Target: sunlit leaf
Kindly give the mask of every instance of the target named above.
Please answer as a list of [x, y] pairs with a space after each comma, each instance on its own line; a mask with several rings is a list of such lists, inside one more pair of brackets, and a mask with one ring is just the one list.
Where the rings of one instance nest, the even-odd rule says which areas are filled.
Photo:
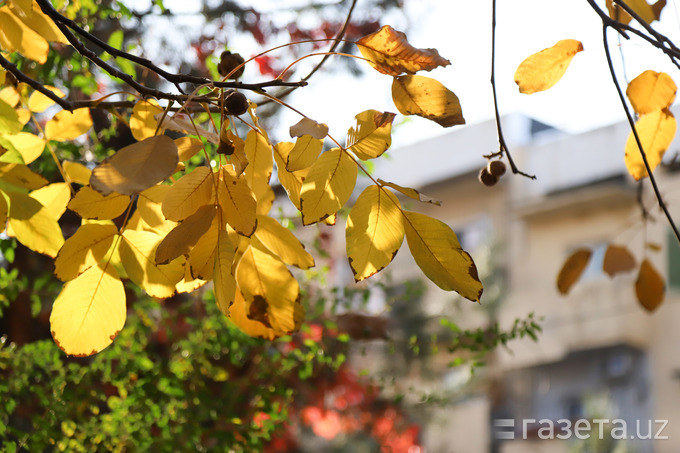
[[300, 200], [303, 224], [308, 225], [318, 222], [337, 212], [348, 200], [355, 186], [358, 172], [356, 163], [345, 152], [338, 148], [334, 148], [322, 154], [310, 169], [302, 185], [300, 196]]
[[203, 166], [195, 168], [191, 173], [186, 174], [171, 186], [162, 203], [162, 212], [168, 220], [179, 221], [184, 219], [195, 212], [202, 206], [212, 202], [212, 196], [214, 188], [214, 176], [210, 168]]
[[399, 112], [405, 115], [416, 115], [431, 120], [444, 127], [465, 124], [459, 100], [456, 95], [435, 79], [416, 75], [406, 75], [394, 78], [392, 86], [392, 98]]
[[515, 73], [514, 80], [518, 84], [520, 93], [530, 94], [546, 90], [552, 87], [562, 78], [573, 58], [577, 53], [583, 50], [582, 42], [571, 39], [559, 41], [553, 46], [532, 55], [525, 59], [519, 66]]
[[108, 346], [123, 328], [126, 317], [126, 300], [124, 286], [113, 268], [110, 264], [104, 269], [97, 266], [92, 267], [73, 280], [66, 283], [53, 305], [50, 317], [50, 326], [53, 338], [59, 347], [69, 355], [84, 356], [95, 354]]
[[[213, 144], [219, 144], [219, 135], [200, 126], [200, 125], [193, 123], [189, 120], [182, 117], [184, 115], [176, 114], [174, 116], [168, 115], [163, 119], [162, 127], [174, 131], [203, 137]], [[161, 112], [154, 115], [156, 121], [160, 121], [163, 115]]]
[[440, 56], [436, 49], [417, 49], [410, 45], [405, 34], [385, 25], [378, 31], [360, 39], [357, 44], [361, 53], [376, 70], [382, 73], [395, 76], [404, 73], [413, 74], [418, 71], [429, 71], [438, 67], [450, 65], [450, 61]]
[[[147, 138], [155, 136], [158, 126], [158, 122], [154, 116], [154, 115], [164, 112], [155, 100], [140, 100], [135, 104], [130, 120], [130, 128], [133, 136], [136, 140], [141, 141]], [[162, 129], [158, 133], [162, 135]]]
[[308, 135], [318, 140], [322, 140], [327, 136], [329, 129], [327, 125], [322, 123], [319, 123], [309, 118], [306, 117], [301, 119], [298, 123], [290, 127], [289, 133], [292, 138]]
[[658, 72], [647, 70], [638, 76], [630, 82], [627, 88], [626, 93], [635, 111], [641, 115], [664, 109], [669, 108], [675, 99], [677, 90], [677, 86], [669, 75], [663, 72]]
[[151, 187], [141, 192], [137, 200], [137, 211], [146, 227], [143, 229], [149, 229], [154, 231], [161, 235], [166, 234], [176, 227], [176, 222], [167, 219], [162, 211], [162, 202], [170, 190], [173, 186], [161, 184]]
[[11, 143], [11, 144], [21, 155], [25, 164], [29, 164], [36, 160], [42, 153], [45, 147], [45, 140], [33, 134], [26, 132], [20, 132], [15, 135], [5, 135], [3, 138]]
[[54, 258], [65, 241], [57, 220], [40, 202], [25, 194], [14, 192], [7, 192], [10, 199], [9, 214], [9, 226], [17, 240], [31, 250], [50, 256]]
[[225, 230], [220, 230], [218, 234], [218, 239], [215, 251], [215, 258], [213, 274], [215, 298], [218, 307], [225, 316], [229, 316], [229, 309], [234, 300], [236, 289], [236, 281], [232, 271], [234, 256], [234, 246]]
[[[39, 113], [44, 112], [48, 108], [55, 104], [55, 102], [44, 94], [38, 91], [34, 91], [29, 97], [28, 102], [28, 109], [33, 112]], [[44, 86], [44, 88], [50, 91], [62, 99], [66, 95], [59, 89], [55, 87], [51, 86]]]
[[[56, 42], [64, 44], [69, 44], [69, 42], [54, 22], [46, 15], [42, 11], [39, 5], [34, 0], [32, 3], [32, 11], [28, 14], [18, 16], [22, 22], [29, 27], [39, 35], [50, 42]], [[22, 0], [27, 2], [27, 0]]]
[[366, 188], [358, 198], [348, 217], [346, 227], [346, 244], [348, 260], [356, 281], [362, 280], [371, 276], [385, 268], [393, 259], [402, 244], [404, 236], [404, 229], [399, 201], [393, 193], [372, 184]]
[[367, 110], [355, 116], [357, 121], [356, 126], [349, 129], [347, 137], [347, 148], [352, 150], [360, 159], [365, 160], [378, 157], [384, 153], [391, 145], [391, 128], [393, 120], [396, 115], [388, 112], [381, 112], [374, 110]]
[[286, 162], [286, 170], [292, 172], [308, 168], [313, 164], [323, 149], [323, 140], [314, 138], [310, 135], [303, 135], [296, 140], [295, 144], [288, 154], [288, 159]]
[[438, 220], [419, 213], [403, 211], [403, 222], [409, 248], [416, 263], [427, 277], [441, 288], [447, 291], [455, 291], [465, 298], [479, 302], [483, 291], [483, 286], [479, 279], [476, 266], [469, 254], [462, 249], [455, 233], [449, 226]]
[[220, 228], [218, 215], [213, 218], [209, 228], [199, 239], [189, 253], [187, 261], [187, 266], [192, 277], [204, 280], [211, 280], [213, 276], [216, 250]]
[[[646, 155], [649, 166], [652, 171], [660, 164], [666, 151], [674, 139], [677, 127], [676, 120], [673, 115], [668, 109], [660, 110], [641, 116], [638, 120], [635, 125], [641, 144]], [[625, 161], [628, 171], [635, 180], [640, 180], [648, 175], [633, 133], [631, 132], [626, 143], [625, 154]]]
[[592, 254], [592, 250], [584, 248], [576, 251], [569, 256], [563, 265], [557, 277], [557, 286], [560, 294], [565, 295], [569, 292], [571, 288], [579, 279], [590, 261]]
[[113, 225], [88, 224], [86, 225], [81, 225], [74, 235], [67, 239], [64, 243], [55, 259], [55, 274], [61, 281], [68, 281], [73, 279], [102, 260], [111, 246], [115, 237], [118, 233], [118, 229]]
[[183, 279], [178, 282], [175, 286], [177, 293], [191, 293], [202, 286], [206, 285], [207, 281], [202, 279], [194, 278], [190, 274], [188, 266], [185, 266], [185, 274]]
[[20, 132], [22, 128], [22, 124], [19, 121], [17, 113], [13, 107], [8, 104], [4, 101], [0, 100], [0, 133], [7, 134], [16, 134]]
[[230, 130], [226, 132], [227, 139], [232, 143], [234, 150], [231, 156], [229, 156], [229, 160], [233, 167], [237, 176], [239, 176], [244, 172], [247, 167], [249, 163], [248, 159], [245, 152], [245, 141], [239, 137]]
[[9, 51], [17, 51], [25, 57], [44, 65], [47, 60], [47, 55], [49, 50], [49, 46], [47, 40], [41, 36], [23, 22], [11, 12], [8, 6], [3, 6], [0, 10], [0, 46]]
[[195, 155], [203, 149], [203, 143], [199, 139], [191, 137], [181, 137], [174, 140], [178, 150], [178, 156], [180, 162], [186, 161]]
[[391, 182], [387, 182], [380, 179], [377, 179], [378, 183], [384, 186], [390, 187], [409, 197], [413, 199], [421, 202], [433, 204], [437, 206], [441, 206], [442, 202], [425, 195], [414, 189], [401, 186]]
[[75, 212], [83, 218], [104, 220], [105, 219], [112, 219], [116, 218], [122, 214], [128, 206], [130, 202], [130, 196], [113, 193], [105, 196], [88, 186], [83, 186], [70, 201], [68, 205], [69, 209]]
[[218, 192], [218, 201], [222, 209], [224, 216], [224, 220], [239, 233], [245, 236], [251, 236], [257, 227], [257, 203], [254, 195], [251, 189], [248, 185], [244, 177], [235, 177], [230, 167], [224, 166], [220, 170]]
[[48, 182], [44, 177], [32, 171], [25, 165], [21, 164], [0, 162], [0, 178], [5, 182], [21, 188], [32, 190], [45, 186]]
[[92, 119], [88, 108], [80, 108], [71, 112], [64, 110], [60, 111], [50, 120], [45, 124], [45, 135], [48, 140], [66, 141], [75, 139], [88, 132], [92, 126]]
[[279, 336], [274, 330], [266, 326], [262, 323], [258, 321], [250, 319], [246, 314], [247, 304], [241, 292], [237, 290], [235, 294], [235, 298], [233, 303], [229, 308], [229, 317], [234, 324], [242, 331], [250, 337], [263, 338], [271, 341], [275, 339]]
[[10, 107], [15, 108], [21, 101], [22, 97], [18, 90], [13, 86], [8, 86], [0, 90], [0, 100], [4, 102], [10, 106]]
[[179, 259], [163, 265], [156, 265], [154, 261], [157, 247], [162, 238], [153, 232], [127, 230], [123, 231], [123, 239], [119, 247], [121, 260], [127, 274], [132, 281], [138, 285], [152, 297], [161, 298], [171, 297], [176, 291], [175, 286], [184, 276], [184, 265]]
[[91, 176], [92, 170], [88, 168], [84, 165], [78, 162], [64, 161], [62, 165], [71, 182], [83, 185], [88, 185]]
[[264, 134], [254, 130], [250, 130], [246, 136], [245, 147], [245, 153], [249, 163], [248, 167], [245, 170], [245, 177], [255, 196], [258, 201], [266, 194], [269, 183], [273, 170], [272, 147]]
[[665, 294], [665, 283], [663, 278], [649, 260], [645, 259], [641, 264], [635, 286], [636, 295], [639, 302], [647, 311], [651, 312], [657, 309], [663, 302]]
[[140, 192], [163, 181], [173, 173], [179, 161], [176, 146], [173, 140], [166, 136], [154, 136], [120, 149], [113, 155], [107, 158], [93, 170], [90, 180], [90, 185], [96, 190], [105, 195], [114, 192], [130, 195]]
[[308, 168], [299, 171], [291, 172], [286, 169], [286, 164], [294, 144], [290, 142], [280, 142], [274, 146], [274, 157], [276, 162], [278, 179], [280, 183], [286, 191], [290, 200], [295, 207], [300, 211], [300, 193], [303, 181], [309, 170]]
[[53, 183], [39, 189], [35, 190], [30, 193], [31, 197], [39, 201], [52, 216], [53, 218], [58, 219], [63, 215], [71, 198], [71, 189], [67, 183]]
[[177, 257], [188, 254], [191, 249], [201, 237], [209, 229], [216, 214], [216, 207], [213, 205], [204, 205], [193, 214], [187, 218], [165, 236], [165, 237], [158, 246], [155, 257], [156, 264], [166, 264]]
[[266, 248], [281, 259], [284, 263], [298, 267], [302, 269], [307, 269], [314, 266], [314, 258], [306, 251], [304, 247], [291, 231], [280, 224], [277, 220], [265, 215], [260, 215], [258, 218], [258, 224], [255, 236]]
[[611, 278], [617, 274], [629, 271], [634, 269], [636, 264], [636, 260], [627, 247], [613, 244], [609, 244], [604, 255], [603, 265], [603, 269]]
[[299, 299], [299, 285], [283, 262], [273, 256], [254, 247], [250, 246], [244, 253], [238, 263], [236, 270], [236, 280], [247, 302], [247, 309], [248, 317], [261, 322], [280, 334], [291, 333], [298, 330], [302, 322], [304, 315]]

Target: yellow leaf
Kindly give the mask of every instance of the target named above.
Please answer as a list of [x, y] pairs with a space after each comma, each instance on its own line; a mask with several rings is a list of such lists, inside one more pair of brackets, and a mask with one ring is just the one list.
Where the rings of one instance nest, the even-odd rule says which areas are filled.
[[250, 246], [240, 259], [236, 268], [236, 280], [247, 302], [247, 312], [250, 318], [261, 322], [278, 333], [285, 334], [299, 330], [304, 315], [299, 300], [299, 285], [283, 262], [269, 254]]
[[[646, 22], [651, 23], [655, 20], [659, 19], [661, 11], [666, 4], [666, 0], [659, 0], [654, 5], [650, 5], [644, 0], [626, 0], [626, 4]], [[630, 15], [611, 0], [606, 0], [606, 5], [611, 18], [627, 25], [633, 19]]]
[[265, 215], [260, 215], [258, 218], [258, 224], [255, 236], [266, 248], [281, 259], [284, 263], [298, 267], [302, 269], [307, 269], [314, 266], [314, 258], [306, 251], [304, 247], [291, 231], [280, 224], [277, 220]]
[[240, 176], [245, 170], [249, 163], [248, 159], [245, 152], [245, 141], [232, 132], [232, 130], [228, 130], [226, 133], [227, 139], [232, 143], [234, 150], [231, 156], [229, 156], [229, 160], [233, 167], [235, 171], [236, 176]]
[[355, 116], [357, 122], [356, 126], [349, 129], [347, 139], [347, 148], [351, 149], [360, 159], [365, 160], [378, 157], [384, 153], [391, 145], [391, 129], [392, 123], [396, 115], [392, 113], [385, 112], [385, 113], [374, 110], [367, 110]]
[[[34, 91], [29, 97], [28, 102], [28, 109], [32, 112], [38, 113], [43, 112], [48, 108], [56, 103], [51, 99], [42, 93], [38, 91]], [[51, 86], [44, 86], [44, 88], [50, 91], [62, 99], [65, 95], [62, 91], [55, 87]]]
[[244, 177], [235, 177], [227, 166], [223, 166], [220, 170], [220, 179], [218, 189], [218, 201], [222, 209], [225, 221], [240, 234], [249, 237], [253, 234], [257, 226], [257, 203], [254, 195], [247, 183]]
[[663, 72], [658, 72], [647, 70], [638, 76], [630, 82], [627, 88], [626, 93], [635, 111], [641, 115], [664, 109], [669, 108], [675, 99], [677, 86], [669, 75]]
[[[130, 120], [130, 128], [133, 136], [136, 140], [141, 141], [147, 138], [155, 136], [158, 126], [158, 122], [153, 115], [162, 114], [163, 111], [155, 100], [140, 100], [135, 104]], [[163, 130], [159, 130], [159, 134], [162, 135]]]
[[276, 195], [271, 187], [272, 186], [267, 186], [264, 193], [260, 197], [257, 202], [256, 215], [267, 215], [271, 209], [276, 198]]
[[5, 134], [16, 134], [20, 132], [22, 128], [22, 123], [20, 123], [17, 113], [14, 108], [1, 99], [0, 102], [0, 133]]
[[[163, 121], [162, 128], [166, 128], [173, 131], [203, 137], [210, 142], [214, 144], [219, 144], [219, 135], [204, 128], [188, 119], [184, 119], [181, 117], [190, 118], [182, 114], [176, 114], [173, 116], [167, 115]], [[160, 121], [163, 116], [163, 113], [156, 113], [154, 117], [156, 121]]]
[[641, 264], [635, 286], [636, 295], [640, 304], [649, 312], [656, 310], [663, 302], [665, 294], [665, 283], [663, 278], [647, 258]]
[[9, 141], [14, 148], [21, 154], [25, 164], [29, 164], [36, 160], [42, 153], [45, 147], [45, 140], [33, 134], [26, 132], [19, 132], [18, 134], [12, 135], [5, 135], [3, 138]]
[[347, 201], [351, 195], [357, 180], [357, 165], [347, 154], [338, 148], [334, 148], [322, 154], [310, 169], [302, 185], [300, 199], [303, 224], [308, 225], [318, 222], [337, 212]]
[[47, 56], [49, 49], [49, 45], [45, 39], [12, 14], [8, 6], [5, 6], [0, 9], [0, 46], [10, 51], [17, 51], [25, 57], [43, 64], [47, 61]]
[[208, 282], [208, 281], [196, 278], [193, 278], [190, 274], [188, 266], [185, 266], [185, 273], [184, 278], [177, 283], [175, 287], [177, 293], [190, 293], [203, 286]]
[[176, 292], [175, 286], [184, 276], [184, 268], [182, 260], [176, 260], [164, 265], [156, 265], [154, 259], [157, 247], [162, 238], [152, 232], [144, 231], [124, 230], [123, 239], [119, 247], [121, 260], [126, 272], [131, 280], [153, 297], [160, 298], [169, 298]]
[[574, 56], [583, 49], [582, 42], [571, 39], [558, 41], [554, 46], [543, 50], [530, 56], [521, 63], [516, 71], [514, 78], [519, 87], [520, 93], [530, 94], [546, 90], [552, 87], [562, 78]]
[[294, 172], [291, 172], [286, 169], [286, 163], [294, 144], [290, 142], [279, 142], [274, 148], [274, 156], [277, 167], [278, 180], [287, 192], [289, 198], [295, 207], [300, 211], [300, 194], [302, 183], [308, 172], [308, 168]]
[[93, 124], [88, 108], [81, 108], [71, 112], [64, 110], [60, 111], [50, 120], [45, 124], [45, 135], [48, 140], [66, 141], [75, 139], [89, 131]]
[[218, 216], [215, 216], [207, 232], [203, 234], [190, 251], [187, 261], [187, 266], [192, 277], [204, 280], [212, 280], [215, 261], [216, 248], [220, 229]]
[[50, 256], [55, 257], [64, 242], [63, 234], [57, 220], [40, 202], [25, 194], [14, 192], [7, 192], [10, 199], [9, 216], [9, 226], [17, 240], [31, 250]]
[[236, 289], [236, 281], [232, 272], [234, 256], [234, 246], [225, 230], [219, 230], [217, 245], [215, 251], [215, 258], [213, 275], [215, 299], [218, 307], [225, 316], [229, 316], [229, 308], [232, 304], [234, 300]]
[[587, 266], [592, 255], [592, 250], [584, 248], [583, 249], [579, 249], [567, 258], [560, 271], [557, 278], [557, 286], [561, 295], [566, 295], [574, 284], [580, 279], [581, 275]]
[[387, 182], [380, 179], [377, 179], [378, 183], [384, 186], [390, 187], [411, 198], [417, 200], [421, 202], [433, 204], [437, 206], [441, 206], [442, 201], [437, 200], [425, 195], [414, 189], [401, 186], [391, 182]]
[[71, 189], [67, 183], [53, 183], [31, 192], [30, 196], [40, 202], [44, 207], [55, 219], [59, 219], [64, 213], [71, 198]]
[[20, 17], [24, 17], [31, 18], [33, 10], [32, 7], [32, 0], [9, 0], [9, 5], [11, 10], [15, 16]]
[[411, 212], [403, 212], [404, 217], [403, 222], [409, 248], [417, 264], [428, 278], [441, 288], [447, 291], [456, 291], [462, 296], [470, 300], [479, 302], [483, 291], [482, 285], [479, 279], [476, 267], [470, 255], [462, 249], [454, 232], [449, 226], [440, 221], [422, 214]]
[[0, 100], [6, 103], [10, 106], [14, 108], [20, 103], [21, 99], [21, 95], [17, 89], [13, 86], [9, 86], [0, 90]]
[[92, 170], [88, 168], [84, 165], [80, 163], [68, 161], [63, 161], [62, 165], [71, 182], [83, 185], [88, 185], [91, 176]]
[[272, 147], [265, 135], [258, 131], [254, 130], [250, 130], [246, 136], [245, 147], [245, 153], [249, 164], [245, 171], [245, 177], [255, 196], [258, 201], [266, 194], [273, 168]]
[[[669, 110], [660, 110], [641, 116], [638, 120], [635, 125], [641, 144], [646, 155], [649, 166], [652, 171], [660, 164], [667, 149], [672, 142], [675, 136], [677, 126], [675, 118]], [[626, 143], [625, 152], [625, 161], [628, 171], [635, 180], [640, 180], [648, 175], [639, 149], [633, 133], [631, 132]]]
[[301, 119], [298, 123], [290, 127], [289, 132], [292, 138], [308, 135], [316, 139], [321, 140], [327, 136], [329, 128], [326, 124], [320, 123], [306, 117]]
[[177, 221], [183, 220], [195, 212], [202, 206], [206, 204], [212, 204], [212, 197], [214, 185], [214, 176], [210, 168], [203, 166], [195, 168], [191, 173], [186, 174], [173, 184], [163, 200], [162, 205], [162, 211], [166, 218], [170, 220]]
[[140, 192], [166, 179], [173, 173], [179, 162], [176, 145], [170, 137], [164, 136], [154, 136], [120, 149], [113, 155], [107, 158], [93, 170], [90, 180], [90, 185], [96, 190], [105, 195], [113, 192], [128, 195]]
[[286, 162], [286, 170], [292, 172], [308, 168], [312, 165], [321, 152], [323, 147], [323, 140], [314, 138], [310, 135], [303, 135], [297, 139], [295, 144], [288, 154], [288, 158]]
[[167, 220], [162, 211], [161, 204], [163, 200], [167, 195], [172, 186], [168, 185], [157, 185], [140, 192], [137, 202], [137, 211], [146, 227], [162, 235], [169, 232], [176, 226], [176, 222]]
[[188, 160], [199, 152], [203, 149], [203, 143], [199, 139], [191, 137], [182, 137], [174, 140], [176, 145], [178, 149], [178, 153], [179, 161], [183, 162]]
[[456, 125], [465, 124], [459, 100], [456, 95], [436, 80], [422, 76], [412, 75], [394, 77], [392, 88], [392, 98], [399, 112], [405, 115], [416, 115], [431, 120], [444, 127], [450, 127]]
[[356, 282], [371, 276], [385, 268], [393, 259], [403, 242], [404, 230], [400, 205], [396, 196], [387, 190], [371, 185], [362, 192], [349, 214], [346, 225], [346, 244], [348, 260]]
[[613, 244], [609, 244], [604, 255], [603, 266], [603, 270], [611, 277], [615, 276], [616, 274], [629, 271], [635, 268], [636, 261], [634, 257], [630, 252], [627, 247]]
[[45, 178], [29, 169], [26, 165], [13, 163], [0, 162], [0, 178], [5, 182], [21, 188], [32, 190], [45, 186], [48, 182]]
[[84, 356], [95, 354], [108, 346], [123, 328], [126, 317], [126, 300], [124, 286], [113, 268], [109, 265], [105, 269], [95, 266], [86, 271], [75, 279], [67, 282], [54, 303], [50, 317], [50, 326], [53, 338], [59, 347], [69, 355]]
[[234, 324], [242, 331], [250, 337], [263, 338], [271, 341], [275, 339], [279, 336], [274, 330], [266, 326], [261, 322], [250, 319], [247, 314], [246, 309], [247, 304], [241, 292], [237, 290], [235, 294], [235, 298], [233, 303], [229, 308], [229, 317]]
[[2, 192], [0, 192], [0, 233], [5, 232], [8, 215], [8, 205], [6, 200]]
[[53, 21], [46, 15], [42, 11], [36, 2], [33, 2], [32, 7], [32, 11], [28, 14], [18, 17], [23, 21], [25, 25], [29, 27], [46, 40], [50, 42], [56, 42], [64, 44], [69, 44], [69, 42]]
[[73, 279], [101, 261], [110, 249], [115, 237], [118, 233], [118, 229], [113, 225], [88, 224], [86, 225], [81, 225], [74, 235], [66, 240], [60, 250], [55, 260], [55, 274], [61, 281], [68, 281]]
[[104, 220], [117, 218], [125, 211], [130, 202], [130, 197], [115, 193], [105, 196], [88, 186], [83, 186], [71, 200], [68, 204], [68, 208], [75, 212], [83, 218]]
[[166, 264], [177, 257], [188, 254], [191, 249], [201, 237], [207, 232], [211, 225], [216, 213], [216, 207], [213, 205], [204, 205], [193, 214], [187, 218], [165, 236], [158, 246], [155, 257], [156, 264]]
[[361, 53], [375, 69], [381, 73], [394, 76], [404, 73], [413, 74], [420, 70], [429, 71], [438, 67], [450, 66], [450, 61], [440, 56], [436, 49], [417, 49], [410, 45], [405, 34], [385, 25], [379, 31], [361, 38], [357, 43]]

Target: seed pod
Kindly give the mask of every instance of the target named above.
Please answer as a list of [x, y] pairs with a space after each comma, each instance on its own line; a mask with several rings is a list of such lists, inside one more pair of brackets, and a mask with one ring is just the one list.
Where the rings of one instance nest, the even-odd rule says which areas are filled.
[[243, 114], [247, 112], [249, 105], [248, 101], [245, 95], [239, 92], [231, 91], [226, 93], [224, 101], [224, 106], [226, 114], [238, 116]]
[[504, 162], [499, 160], [488, 161], [487, 167], [487, 171], [492, 175], [499, 177], [506, 173], [506, 166]]
[[498, 182], [498, 177], [492, 174], [488, 171], [487, 167], [483, 167], [480, 171], [478, 178], [481, 183], [488, 187], [493, 186]]
[[[224, 51], [220, 56], [220, 62], [218, 66], [218, 70], [219, 74], [223, 76], [227, 76], [230, 72], [240, 65], [244, 63], [244, 58], [240, 54], [236, 53], [233, 54], [229, 51]], [[229, 76], [229, 79], [237, 79], [242, 76], [244, 70], [244, 66], [241, 66], [239, 69]]]

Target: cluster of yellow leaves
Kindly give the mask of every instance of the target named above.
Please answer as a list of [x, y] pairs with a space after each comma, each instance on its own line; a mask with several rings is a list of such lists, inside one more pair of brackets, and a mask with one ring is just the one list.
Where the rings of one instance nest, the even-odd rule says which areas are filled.
[[631, 131], [625, 146], [625, 161], [628, 171], [635, 180], [640, 180], [648, 175], [642, 156], [643, 151], [652, 172], [660, 164], [666, 151], [674, 139], [677, 127], [677, 123], [669, 108], [675, 99], [677, 86], [668, 74], [647, 70], [631, 81], [627, 88], [626, 93], [635, 111], [639, 116], [635, 126], [636, 131], [643, 149], [639, 149], [635, 134]]
[[[651, 312], [657, 309], [664, 300], [665, 290], [665, 283], [663, 278], [648, 259], [644, 259], [640, 265], [635, 285], [635, 291], [638, 301], [644, 309]], [[581, 248], [572, 253], [564, 263], [557, 277], [557, 286], [560, 293], [564, 295], [568, 293], [572, 287], [580, 278], [587, 267], [592, 256], [592, 250], [588, 248]], [[626, 246], [609, 244], [605, 252], [603, 263], [603, 270], [610, 278], [619, 274], [629, 272], [635, 269], [637, 265], [636, 259]]]

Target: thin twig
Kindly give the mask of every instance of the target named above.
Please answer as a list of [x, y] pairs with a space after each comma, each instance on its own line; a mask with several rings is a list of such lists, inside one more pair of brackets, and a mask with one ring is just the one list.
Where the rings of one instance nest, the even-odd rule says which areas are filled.
[[680, 234], [670, 213], [661, 195], [656, 179], [653, 174], [636, 128], [634, 119], [627, 105], [623, 92], [616, 76], [610, 52], [607, 33], [609, 25], [603, 22], [603, 44], [608, 66], [614, 85], [616, 89], [634, 137], [651, 184], [660, 207], [664, 213], [679, 243], [680, 241]]
[[530, 175], [519, 170], [512, 157], [504, 138], [498, 105], [495, 78], [495, 55], [496, 33], [496, 0], [492, 0], [492, 39], [491, 72], [491, 81], [494, 104], [495, 118], [499, 143], [499, 152], [496, 154], [502, 156], [504, 153], [507, 158], [513, 173], [533, 179], [537, 179], [535, 175]]

